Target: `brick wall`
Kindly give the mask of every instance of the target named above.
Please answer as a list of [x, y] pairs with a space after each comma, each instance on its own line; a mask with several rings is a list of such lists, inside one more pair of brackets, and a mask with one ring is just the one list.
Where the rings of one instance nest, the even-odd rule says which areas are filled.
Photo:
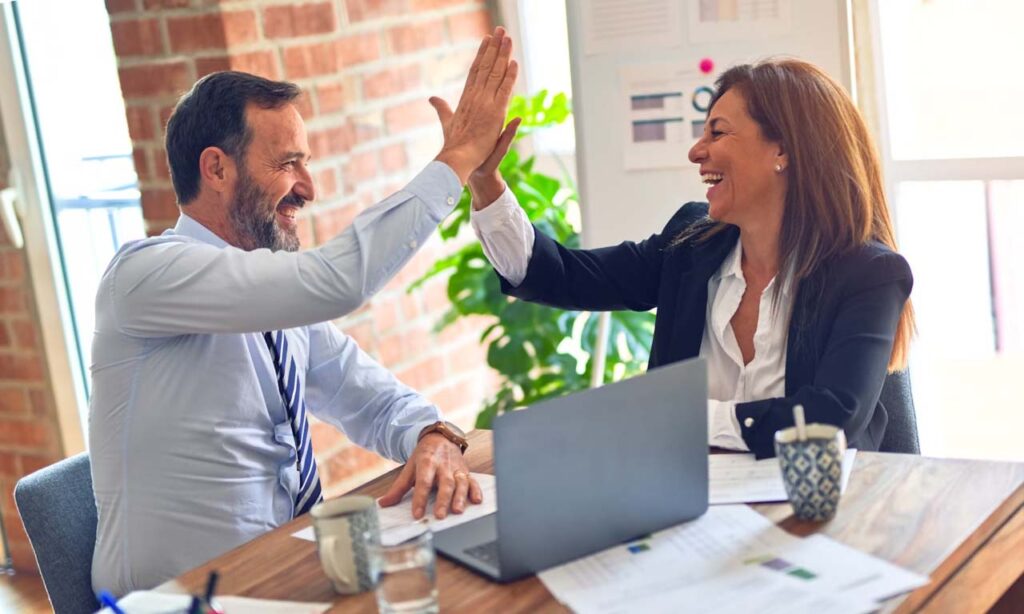
[[[13, 488], [19, 478], [58, 460], [62, 455], [53, 394], [48, 382], [32, 286], [29, 280], [25, 250], [14, 247], [4, 231], [0, 229], [0, 494], [0, 512], [9, 541], [11, 556], [17, 570], [36, 571], [34, 558], [14, 503]], [[0, 129], [0, 189], [6, 187], [2, 181], [8, 176], [9, 167], [5, 141]]]
[[[442, 142], [435, 115], [426, 98], [432, 94], [445, 95], [453, 106], [481, 36], [488, 32], [492, 22], [483, 0], [318, 0], [290, 2], [275, 0], [106, 0], [148, 231], [155, 234], [174, 223], [178, 213], [162, 147], [163, 127], [177, 97], [204, 73], [231, 68], [298, 83], [305, 92], [299, 106], [308, 128], [319, 201], [303, 211], [299, 233], [304, 247], [319, 245], [347, 226], [358, 212], [398, 189], [436, 154]], [[483, 325], [469, 319], [436, 336], [431, 328], [448, 306], [443, 280], [435, 280], [410, 295], [404, 289], [447, 250], [435, 236], [401, 274], [367, 305], [336, 324], [403, 381], [426, 394], [461, 425], [469, 427], [495, 381], [477, 341]], [[338, 493], [391, 467], [378, 457], [352, 446], [329, 425], [313, 424], [313, 441], [328, 493]]]

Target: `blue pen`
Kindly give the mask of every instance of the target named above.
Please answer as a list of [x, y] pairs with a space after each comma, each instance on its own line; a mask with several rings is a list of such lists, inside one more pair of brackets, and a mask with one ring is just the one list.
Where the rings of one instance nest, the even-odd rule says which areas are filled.
[[116, 599], [109, 591], [103, 590], [98, 595], [98, 599], [102, 605], [108, 607], [115, 614], [126, 614], [117, 604]]

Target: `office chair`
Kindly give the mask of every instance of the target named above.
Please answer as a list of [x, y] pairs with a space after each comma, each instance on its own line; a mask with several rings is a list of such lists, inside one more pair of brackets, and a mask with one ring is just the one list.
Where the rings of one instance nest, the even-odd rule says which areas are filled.
[[97, 512], [92, 485], [90, 458], [87, 453], [82, 453], [44, 468], [19, 480], [14, 491], [16, 503], [35, 555], [48, 597], [56, 614], [94, 612], [100, 608], [92, 590], [91, 567], [96, 538]]
[[914, 454], [920, 454], [920, 448], [915, 409], [913, 399], [909, 374], [909, 370], [903, 370], [888, 374], [882, 388], [879, 400], [888, 413], [888, 423], [878, 451]]

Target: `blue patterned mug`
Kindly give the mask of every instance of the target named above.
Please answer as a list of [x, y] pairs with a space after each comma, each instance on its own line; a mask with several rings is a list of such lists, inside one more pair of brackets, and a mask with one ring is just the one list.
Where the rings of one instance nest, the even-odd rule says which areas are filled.
[[823, 521], [832, 518], [837, 510], [841, 491], [842, 463], [846, 447], [845, 432], [836, 426], [816, 423], [806, 425], [806, 440], [799, 440], [796, 426], [775, 432], [775, 451], [779, 460], [786, 492], [796, 517], [810, 521]]
[[338, 594], [354, 594], [374, 588], [368, 549], [369, 541], [379, 541], [379, 526], [376, 500], [368, 496], [346, 496], [318, 503], [310, 510], [321, 566]]

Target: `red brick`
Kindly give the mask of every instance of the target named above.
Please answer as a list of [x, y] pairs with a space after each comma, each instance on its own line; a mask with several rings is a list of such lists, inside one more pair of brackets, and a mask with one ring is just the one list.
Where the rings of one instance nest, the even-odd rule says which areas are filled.
[[272, 6], [264, 9], [263, 13], [264, 33], [269, 38], [280, 38], [329, 33], [335, 30], [336, 20], [333, 9], [331, 4], [326, 2], [295, 5]]
[[386, 367], [391, 368], [400, 363], [407, 361], [410, 356], [417, 356], [429, 349], [432, 343], [432, 337], [422, 326], [405, 331], [404, 333], [382, 336], [379, 345], [380, 361]]
[[329, 240], [337, 235], [343, 230], [351, 225], [352, 221], [359, 212], [359, 208], [354, 205], [348, 205], [341, 207], [315, 211], [314, 220], [315, 234], [318, 240], [321, 244]]
[[391, 51], [396, 54], [403, 54], [415, 52], [427, 48], [439, 46], [444, 41], [443, 30], [443, 22], [439, 19], [412, 24], [397, 26], [388, 31], [387, 35]]
[[422, 390], [435, 386], [445, 378], [445, 371], [443, 360], [438, 357], [429, 357], [405, 369], [398, 371], [396, 375], [402, 382], [416, 390]]
[[416, 88], [421, 84], [420, 69], [418, 65], [414, 64], [396, 68], [391, 68], [368, 74], [363, 79], [363, 94], [365, 99], [372, 99], [383, 98], [407, 92]]
[[117, 56], [122, 57], [156, 55], [164, 53], [164, 48], [158, 20], [154, 19], [142, 19], [111, 22], [111, 28], [112, 40]]
[[310, 436], [313, 448], [318, 457], [329, 454], [333, 450], [343, 447], [347, 443], [347, 439], [338, 429], [331, 425], [314, 418], [310, 423]]
[[165, 151], [159, 150], [152, 155], [153, 159], [152, 166], [154, 178], [158, 180], [170, 181], [170, 171], [169, 169]]
[[303, 119], [307, 121], [315, 115], [311, 95], [305, 90], [292, 102]]
[[377, 161], [375, 152], [361, 152], [352, 155], [346, 164], [343, 171], [345, 183], [349, 185], [358, 185], [373, 178], [377, 175], [378, 169]]
[[380, 150], [380, 166], [383, 171], [387, 173], [394, 173], [400, 171], [405, 170], [408, 164], [408, 161], [403, 143], [398, 143], [386, 146]]
[[18, 455], [12, 452], [0, 451], [0, 477], [6, 480], [16, 480], [23, 476], [19, 468]]
[[146, 10], [172, 9], [177, 8], [184, 8], [189, 6], [192, 0], [144, 0], [144, 6]]
[[26, 448], [39, 448], [49, 445], [53, 440], [53, 430], [47, 422], [36, 420], [22, 420], [7, 418], [0, 418], [0, 445], [8, 445]]
[[168, 220], [176, 218], [179, 213], [175, 193], [169, 189], [149, 189], [142, 191], [141, 198], [141, 204], [144, 218], [148, 220], [153, 219]]
[[136, 0], [106, 0], [106, 11], [111, 15], [119, 13], [129, 12], [137, 10]]
[[290, 79], [300, 79], [314, 76], [337, 73], [339, 66], [339, 57], [336, 43], [329, 42], [305, 44], [285, 48], [283, 58], [286, 77]]
[[35, 350], [39, 348], [37, 326], [35, 322], [27, 319], [18, 319], [10, 322], [18, 347], [22, 349]]
[[352, 132], [354, 143], [358, 145], [375, 141], [380, 137], [382, 124], [383, 120], [379, 112], [370, 112], [351, 117], [349, 128]]
[[400, 321], [398, 307], [394, 301], [386, 298], [377, 298], [372, 304], [374, 324], [379, 335], [386, 336], [394, 333]]
[[418, 127], [434, 125], [437, 121], [437, 115], [427, 100], [417, 99], [385, 109], [385, 123], [389, 134], [396, 135]]
[[37, 389], [31, 389], [28, 391], [33, 414], [37, 416], [46, 416], [51, 414], [52, 402], [52, 398], [47, 390]]
[[12, 343], [12, 339], [11, 335], [8, 330], [7, 324], [0, 319], [0, 348], [7, 348], [11, 347]]
[[20, 282], [24, 280], [25, 276], [25, 264], [22, 250], [12, 250], [2, 254], [3, 266], [2, 264], [3, 273], [0, 278], [16, 282]]
[[350, 100], [347, 89], [342, 82], [330, 82], [316, 85], [316, 93], [320, 115], [342, 111]]
[[235, 45], [249, 43], [258, 39], [256, 15], [254, 11], [230, 11], [232, 12], [214, 13], [167, 18], [167, 27], [172, 52], [186, 52], [209, 49], [225, 49]]
[[20, 355], [0, 354], [0, 373], [3, 373], [5, 381], [42, 381], [44, 378], [44, 369], [42, 361], [40, 357], [36, 355]]
[[364, 471], [374, 467], [381, 462], [381, 457], [353, 444], [325, 459], [326, 482], [337, 482], [345, 479], [360, 471]]
[[0, 313], [13, 314], [25, 313], [27, 307], [25, 291], [18, 287], [0, 287]]
[[354, 23], [367, 20], [399, 15], [407, 12], [407, 0], [346, 0], [345, 4], [347, 9], [348, 21]]
[[191, 85], [186, 64], [181, 60], [167, 63], [151, 64], [119, 68], [119, 76], [123, 97], [127, 99], [164, 95], [179, 95], [188, 89]]
[[351, 66], [372, 61], [377, 59], [381, 56], [379, 37], [375, 34], [363, 34], [342, 39], [336, 42], [336, 53], [342, 66]]
[[49, 454], [39, 455], [32, 455], [24, 454], [20, 456], [21, 470], [23, 475], [28, 475], [56, 463], [59, 459], [54, 456]]
[[452, 15], [448, 16], [448, 29], [451, 42], [459, 42], [465, 40], [479, 40], [493, 30], [490, 13], [489, 11], [483, 9], [474, 11]]
[[147, 106], [130, 106], [126, 108], [126, 117], [130, 136], [133, 141], [146, 140], [154, 138], [155, 134], [153, 116], [151, 108]]
[[[464, 82], [475, 55], [475, 51], [463, 50], [425, 59], [422, 63], [426, 84], [432, 88], [448, 84], [456, 84], [460, 87]], [[450, 98], [453, 107], [457, 97]]]
[[152, 179], [153, 175], [149, 161], [148, 152], [142, 148], [133, 148], [133, 158], [135, 170], [140, 181], [148, 181]]
[[372, 322], [367, 321], [357, 324], [348, 325], [342, 328], [342, 332], [352, 338], [360, 348], [367, 352], [371, 352], [375, 351], [376, 345], [376, 336], [373, 330]]
[[332, 164], [332, 168], [324, 169], [316, 173], [315, 180], [316, 191], [318, 200], [330, 199], [338, 193], [338, 181], [336, 176], [336, 172]]
[[447, 353], [448, 364], [452, 374], [472, 373], [476, 371], [481, 365], [485, 365], [487, 353], [485, 347], [480, 344], [477, 340], [471, 340], [470, 342], [457, 346], [451, 351]]
[[195, 59], [197, 79], [215, 72], [227, 71], [232, 69], [230, 56], [223, 56], [213, 56], [197, 58]]
[[467, 3], [467, 0], [411, 0], [411, 11], [414, 12], [426, 11], [459, 5], [473, 4], [474, 5], [480, 5], [481, 3], [477, 1]]
[[21, 415], [28, 414], [29, 410], [29, 402], [28, 397], [24, 389], [20, 387], [6, 387], [0, 389], [0, 414], [7, 415]]
[[[447, 292], [447, 281], [443, 279], [439, 279], [435, 278], [423, 286], [424, 309], [427, 313], [439, 315], [443, 314], [451, 305]], [[438, 257], [431, 257], [430, 261], [436, 261]], [[427, 251], [421, 249], [421, 253]]]

